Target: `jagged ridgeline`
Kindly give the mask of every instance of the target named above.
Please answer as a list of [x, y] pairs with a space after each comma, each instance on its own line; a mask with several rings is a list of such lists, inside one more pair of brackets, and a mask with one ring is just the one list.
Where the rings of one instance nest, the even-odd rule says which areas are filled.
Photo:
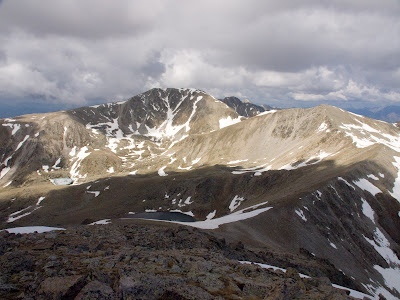
[[202, 91], [191, 89], [153, 89], [125, 101], [45, 114], [27, 115], [0, 121], [0, 215], [2, 228], [39, 225], [64, 226], [95, 222], [103, 219], [117, 220], [141, 213], [180, 212], [194, 219], [186, 225], [212, 230], [232, 240], [256, 247], [270, 247], [295, 253], [302, 249], [315, 256], [327, 260], [360, 290], [375, 296], [381, 294], [388, 298], [400, 297], [400, 202], [400, 130], [392, 124], [356, 115], [332, 106], [322, 105], [314, 108], [277, 110], [256, 105], [231, 97], [219, 100]]

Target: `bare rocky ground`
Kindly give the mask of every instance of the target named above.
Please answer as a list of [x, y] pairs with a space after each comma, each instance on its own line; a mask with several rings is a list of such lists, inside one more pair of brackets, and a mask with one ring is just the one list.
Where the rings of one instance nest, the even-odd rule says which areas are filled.
[[[10, 234], [4, 231], [0, 232], [0, 299], [7, 299], [350, 299], [343, 290], [336, 289], [331, 286], [331, 281], [354, 288], [350, 280], [338, 271], [328, 262], [314, 257], [306, 251], [297, 255], [273, 252], [266, 249], [248, 249], [241, 243], [232, 244], [213, 234], [196, 229], [170, 224], [156, 224], [144, 221], [134, 221], [119, 224], [69, 227], [66, 231], [56, 231], [39, 234]], [[256, 265], [240, 264], [243, 260], [277, 265], [287, 268], [287, 272], [262, 269]], [[312, 278], [300, 278], [298, 272], [312, 276]]]

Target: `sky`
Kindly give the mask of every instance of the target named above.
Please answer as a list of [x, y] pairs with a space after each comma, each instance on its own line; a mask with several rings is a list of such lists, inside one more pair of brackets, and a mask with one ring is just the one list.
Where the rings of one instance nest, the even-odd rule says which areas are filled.
[[400, 0], [299, 0], [293, 1], [271, 0], [204, 0], [200, 1], [158, 0], [0, 0], [0, 116], [25, 113], [33, 110], [47, 111], [122, 100], [156, 87], [191, 87], [203, 90], [218, 98], [234, 96], [257, 103], [283, 107], [307, 107], [325, 103], [345, 107], [371, 107], [387, 105], [400, 105]]

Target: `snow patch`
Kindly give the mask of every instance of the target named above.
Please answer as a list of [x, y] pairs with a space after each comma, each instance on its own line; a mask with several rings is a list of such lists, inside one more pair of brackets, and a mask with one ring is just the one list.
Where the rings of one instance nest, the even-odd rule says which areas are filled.
[[19, 124], [14, 124], [14, 127], [12, 131], [12, 135], [15, 135], [17, 131], [21, 128], [21, 125]]
[[165, 121], [158, 127], [150, 128], [146, 125], [145, 126], [147, 130], [147, 134], [144, 135], [154, 137], [158, 139], [162, 139], [164, 137], [173, 137], [184, 128], [187, 133], [190, 129], [190, 123], [197, 110], [197, 103], [204, 98], [202, 96], [198, 96], [196, 100], [193, 103], [192, 111], [190, 115], [185, 123], [180, 125], [173, 125], [175, 117], [178, 112], [180, 107], [187, 97], [183, 95], [180, 101], [173, 110], [171, 107], [168, 98], [170, 96], [167, 96], [161, 99], [164, 101], [167, 111], [167, 117]]
[[245, 160], [238, 160], [227, 162], [227, 164], [236, 164], [242, 162], [248, 161], [248, 159], [243, 159]]
[[298, 216], [302, 218], [306, 223], [307, 219], [304, 214], [304, 212], [300, 209], [296, 209], [295, 212]]
[[71, 150], [69, 154], [70, 156], [74, 157], [76, 155], [76, 151], [77, 147], [75, 145]]
[[190, 170], [192, 167], [193, 166], [185, 167], [178, 166], [178, 169], [183, 170]]
[[168, 166], [164, 166], [158, 170], [158, 175], [161, 176], [166, 176], [169, 174], [165, 173], [164, 169]]
[[242, 201], [246, 200], [245, 199], [244, 197], [240, 197], [237, 195], [236, 195], [231, 202], [229, 206], [230, 211], [232, 212], [236, 209], [241, 205]]
[[89, 224], [87, 225], [106, 225], [111, 223], [111, 219], [104, 219], [102, 220], [96, 221]]
[[372, 174], [368, 175], [367, 176], [367, 177], [377, 181], [378, 179], [379, 181], [379, 178]]
[[24, 140], [20, 142], [17, 147], [15, 151], [19, 150], [30, 136], [28, 135], [26, 135], [24, 139], [22, 139]]
[[330, 244], [330, 246], [336, 249], [338, 249], [337, 246], [330, 241], [328, 240]]
[[394, 156], [395, 162], [391, 163], [398, 169], [398, 173], [396, 178], [394, 184], [392, 192], [389, 192], [391, 195], [393, 197], [399, 201], [400, 203], [400, 157]]
[[177, 212], [187, 215], [194, 217], [194, 215], [192, 211], [184, 212], [183, 211], [178, 209], [173, 209], [175, 210], [170, 210], [170, 212]]
[[382, 191], [374, 185], [371, 183], [366, 179], [359, 179], [358, 181], [354, 181], [353, 183], [363, 190], [367, 191], [373, 195], [374, 196], [379, 193], [382, 193]]
[[206, 217], [206, 220], [210, 220], [214, 218], [216, 214], [216, 210], [214, 210], [214, 211], [209, 213]]
[[319, 132], [326, 131], [328, 128], [328, 126], [324, 121], [319, 127], [317, 130], [317, 132]]
[[39, 198], [36, 204], [36, 206], [37, 206], [41, 205], [39, 204], [46, 198], [43, 196]]
[[0, 173], [0, 181], [11, 169], [10, 167], [6, 167], [2, 169]]
[[151, 220], [153, 221], [166, 222], [189, 226], [197, 228], [206, 229], [216, 229], [220, 226], [224, 224], [235, 222], [247, 219], [252, 218], [271, 209], [273, 207], [269, 207], [258, 209], [257, 208], [266, 204], [269, 202], [264, 202], [256, 205], [251, 206], [230, 214], [219, 218], [211, 219], [203, 221], [187, 222], [172, 221], [160, 220]]
[[237, 123], [241, 122], [241, 118], [240, 116], [234, 119], [230, 116], [226, 117], [228, 118], [220, 119], [219, 121], [219, 125], [220, 129], [233, 125]]
[[62, 178], [50, 179], [51, 182], [55, 185], [61, 185], [59, 186], [69, 185], [73, 183], [73, 180], [71, 178], [67, 177], [68, 178]]
[[6, 231], [10, 233], [21, 234], [40, 233], [42, 233], [57, 230], [67, 230], [64, 228], [49, 227], [43, 226], [28, 226], [24, 227], [19, 227], [4, 229], [4, 231]]
[[28, 206], [28, 207], [19, 211], [13, 213], [9, 215], [9, 216], [6, 222], [9, 223], [11, 223], [17, 220], [29, 215], [34, 211], [40, 207], [37, 207], [31, 211], [24, 213], [22, 212], [26, 211], [32, 207], [33, 206]]
[[11, 134], [14, 135], [15, 135], [17, 131], [21, 128], [21, 125], [20, 124], [4, 123], [1, 125], [5, 127], [10, 127], [12, 130]]
[[[268, 204], [264, 202], [259, 204], [252, 206], [246, 208], [230, 214], [219, 218], [211, 219], [203, 221], [189, 222], [173, 222], [175, 223], [203, 229], [216, 229], [220, 226], [224, 224], [235, 222], [247, 219], [252, 218], [271, 209], [273, 207], [269, 207], [257, 209], [257, 207]], [[246, 212], [248, 210], [252, 211]]]
[[170, 162], [168, 163], [169, 165], [175, 162], [177, 159], [173, 157], [170, 157]]
[[381, 274], [384, 279], [385, 283], [389, 288], [397, 290], [400, 294], [400, 268], [383, 268], [379, 265], [375, 265], [374, 268]]
[[262, 173], [267, 171], [271, 169], [271, 166], [266, 166], [269, 164], [267, 163], [266, 163], [259, 166], [249, 168], [241, 169], [236, 170], [231, 173], [234, 174], [242, 174], [250, 172], [254, 172], [254, 176], [258, 176], [262, 174]]
[[200, 158], [196, 158], [196, 159], [192, 161], [192, 165], [197, 163], [201, 160], [201, 156]]
[[291, 162], [279, 168], [279, 170], [285, 169], [286, 170], [292, 170], [307, 166], [316, 164], [323, 160], [325, 158], [334, 155], [321, 150], [317, 155], [313, 156], [302, 162], [295, 165], [292, 165], [296, 162]]
[[355, 190], [355, 187], [343, 178], [342, 177], [338, 177], [338, 179], [344, 182], [350, 187], [354, 190]]
[[77, 159], [76, 160], [72, 166], [70, 172], [70, 176], [71, 178], [74, 182], [74, 184], [78, 182], [80, 178], [81, 179], [86, 178], [87, 175], [80, 175], [80, 170], [79, 170], [81, 163], [85, 158], [91, 154], [90, 152], [86, 152], [89, 150], [87, 146], [85, 146], [80, 149], [79, 153], [78, 153], [75, 155]]
[[191, 200], [191, 196], [187, 197], [187, 198], [184, 202], [185, 205], [189, 205], [193, 203], [194, 202], [189, 200]]
[[[283, 272], [286, 273], [286, 269], [270, 265], [261, 263], [257, 263], [248, 261], [239, 261], [240, 263], [245, 264], [254, 264], [259, 266], [264, 269], [274, 269], [272, 270], [276, 271], [278, 270]], [[310, 276], [300, 273], [299, 272], [299, 276], [302, 278], [311, 278]]]
[[374, 216], [374, 212], [372, 208], [369, 204], [365, 199], [361, 198], [362, 202], [362, 208], [363, 214], [367, 217], [374, 223], [375, 223]]
[[60, 167], [58, 166], [61, 162], [61, 156], [54, 164], [52, 167], [54, 169], [60, 169]]
[[349, 296], [358, 299], [367, 299], [371, 298], [371, 296], [367, 294], [345, 287], [336, 284], [332, 284], [332, 286], [338, 289], [344, 290], [349, 292]]
[[257, 117], [265, 115], [272, 114], [277, 112], [277, 110], [268, 110], [270, 111], [265, 111], [258, 114]]
[[353, 142], [359, 148], [363, 148], [368, 147], [375, 144], [381, 144], [386, 146], [400, 153], [400, 135], [392, 135], [383, 133], [360, 121], [356, 120], [361, 126], [353, 124], [344, 124], [339, 128], [344, 129], [345, 135], [351, 137]]
[[94, 194], [95, 197], [98, 197], [100, 195], [100, 191], [87, 191], [86, 193]]
[[372, 245], [376, 251], [378, 253], [386, 260], [388, 264], [394, 264], [398, 266], [400, 266], [400, 261], [397, 257], [397, 256], [390, 247], [390, 243], [383, 233], [382, 232], [378, 227], [376, 227], [373, 238], [373, 240], [370, 239], [364, 236], [364, 237], [368, 243]]
[[14, 181], [11, 180], [11, 181], [4, 185], [3, 188], [8, 187], [10, 185], [12, 185], [10, 184]]

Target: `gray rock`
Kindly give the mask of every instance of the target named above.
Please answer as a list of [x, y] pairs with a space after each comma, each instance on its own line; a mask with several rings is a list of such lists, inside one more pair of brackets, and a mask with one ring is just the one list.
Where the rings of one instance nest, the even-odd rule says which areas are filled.
[[106, 284], [98, 281], [93, 281], [89, 283], [79, 292], [79, 293], [75, 299], [76, 300], [101, 299], [117, 299], [117, 297], [112, 288]]
[[84, 277], [80, 275], [74, 275], [76, 276], [56, 277], [46, 278], [40, 285], [39, 294], [52, 299], [64, 297], [65, 298], [72, 297], [76, 296], [84, 285]]
[[14, 284], [10, 284], [0, 283], [0, 291], [5, 292], [14, 292], [19, 290], [19, 288], [15, 285]]

